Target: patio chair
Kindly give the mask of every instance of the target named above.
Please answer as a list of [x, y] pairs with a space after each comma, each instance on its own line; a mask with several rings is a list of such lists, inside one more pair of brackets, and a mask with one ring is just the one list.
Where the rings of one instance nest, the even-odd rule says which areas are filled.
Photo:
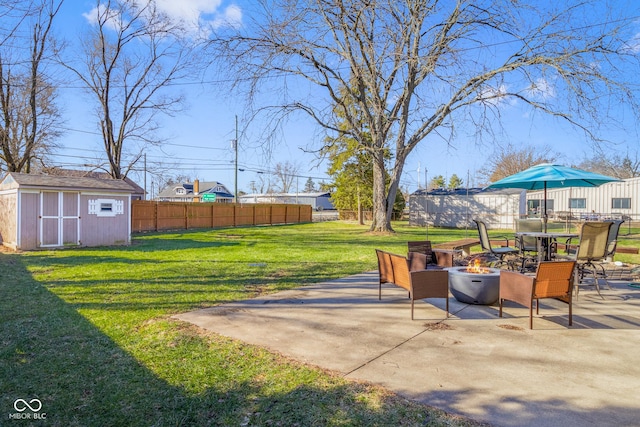
[[588, 274], [593, 275], [594, 285], [599, 296], [604, 299], [600, 291], [599, 280], [599, 276], [603, 278], [608, 288], [611, 289], [606, 277], [606, 273], [603, 264], [607, 255], [609, 232], [613, 222], [592, 222], [588, 221], [581, 225], [579, 240], [578, 245], [574, 248], [569, 244], [567, 248], [569, 255], [564, 257], [577, 261], [577, 268], [578, 270], [576, 288], [576, 298], [578, 295], [580, 285]]
[[568, 325], [572, 326], [572, 290], [574, 279], [573, 277], [577, 261], [544, 261], [539, 263], [535, 277], [512, 271], [501, 271], [500, 276], [499, 309], [499, 317], [502, 317], [504, 300], [512, 301], [529, 308], [529, 326], [532, 330], [533, 320], [533, 304], [535, 299], [536, 314], [539, 315], [539, 300], [545, 298], [552, 298], [568, 304], [569, 311], [568, 318]]
[[619, 232], [621, 225], [625, 220], [612, 220], [607, 222], [611, 222], [612, 224], [609, 230], [607, 241], [607, 250], [605, 258], [609, 261], [613, 261], [617, 247], [617, 240]]
[[382, 293], [382, 283], [389, 283], [394, 284], [408, 291], [411, 302], [411, 319], [414, 320], [414, 301], [429, 298], [444, 298], [446, 307], [446, 316], [449, 317], [449, 302], [448, 271], [441, 269], [414, 271], [410, 271], [409, 266], [409, 260], [403, 256], [376, 249], [378, 262], [379, 278], [379, 299], [381, 299]]
[[500, 237], [500, 239], [504, 239], [507, 245], [494, 248], [491, 244], [486, 224], [482, 221], [477, 219], [472, 220], [476, 223], [479, 235], [479, 238], [481, 245], [483, 251], [497, 258], [497, 260], [494, 264], [495, 267], [506, 263], [512, 269], [512, 265], [503, 258], [507, 255], [515, 255], [519, 253], [519, 249], [508, 246], [508, 238], [504, 237]]
[[[525, 267], [528, 261], [535, 266], [537, 265], [539, 248], [538, 247], [538, 238], [530, 236], [522, 236], [516, 239], [516, 246], [519, 250], [522, 261], [521, 267], [521, 271], [525, 271]], [[539, 219], [516, 219], [515, 224], [516, 232], [543, 232], [543, 222]]]
[[410, 270], [414, 271], [435, 268], [449, 267], [453, 266], [453, 255], [451, 251], [437, 250], [433, 250], [430, 241], [407, 241], [408, 249], [408, 254], [407, 256], [410, 262]]

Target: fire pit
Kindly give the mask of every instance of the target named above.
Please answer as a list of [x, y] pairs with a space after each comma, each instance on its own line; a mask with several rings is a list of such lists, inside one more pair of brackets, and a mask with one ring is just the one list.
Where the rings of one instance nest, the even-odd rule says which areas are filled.
[[476, 264], [465, 267], [452, 267], [447, 269], [449, 272], [449, 287], [451, 292], [456, 299], [461, 302], [471, 304], [490, 305], [496, 302], [499, 297], [499, 289], [500, 269], [485, 267], [481, 267], [476, 259]]

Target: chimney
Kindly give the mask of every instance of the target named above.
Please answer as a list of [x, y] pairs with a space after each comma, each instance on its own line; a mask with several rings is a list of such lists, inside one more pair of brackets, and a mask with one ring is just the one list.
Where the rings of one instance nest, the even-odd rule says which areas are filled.
[[193, 191], [194, 195], [198, 195], [199, 193], [199, 180], [197, 179], [195, 179], [193, 185]]

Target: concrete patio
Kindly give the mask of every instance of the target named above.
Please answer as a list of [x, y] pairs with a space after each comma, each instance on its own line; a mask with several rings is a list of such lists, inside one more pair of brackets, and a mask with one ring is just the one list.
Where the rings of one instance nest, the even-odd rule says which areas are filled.
[[451, 318], [445, 319], [444, 298], [416, 302], [415, 321], [410, 321], [410, 304], [405, 291], [392, 285], [385, 285], [379, 302], [377, 271], [252, 299], [182, 314], [175, 317], [219, 334], [271, 349], [301, 361], [338, 372], [348, 378], [376, 383], [415, 401], [497, 426], [640, 426], [640, 380], [640, 289], [628, 286], [629, 280], [612, 280], [612, 291], [603, 286], [604, 301], [592, 289], [582, 289], [574, 306], [573, 326], [567, 327], [567, 305], [543, 299], [538, 317], [534, 315], [533, 330], [528, 330], [528, 309], [507, 302], [503, 319], [499, 318], [497, 306], [480, 306], [463, 304], [450, 297]]

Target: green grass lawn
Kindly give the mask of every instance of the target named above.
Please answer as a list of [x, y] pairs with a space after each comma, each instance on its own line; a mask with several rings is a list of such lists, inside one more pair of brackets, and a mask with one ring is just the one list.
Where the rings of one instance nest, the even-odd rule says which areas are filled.
[[[329, 222], [301, 225], [226, 229], [135, 235], [132, 246], [0, 254], [0, 397], [0, 425], [94, 426], [253, 426], [468, 425], [473, 423], [406, 400], [374, 385], [349, 381], [336, 374], [305, 365], [257, 347], [216, 335], [170, 318], [174, 314], [376, 269], [375, 247], [404, 254], [407, 240], [425, 240], [425, 229], [396, 224], [397, 235], [367, 234], [367, 227], [351, 223]], [[47, 420], [31, 422], [10, 420], [16, 399], [35, 399], [40, 399]], [[434, 243], [475, 236], [475, 230], [429, 229], [429, 237]]]

